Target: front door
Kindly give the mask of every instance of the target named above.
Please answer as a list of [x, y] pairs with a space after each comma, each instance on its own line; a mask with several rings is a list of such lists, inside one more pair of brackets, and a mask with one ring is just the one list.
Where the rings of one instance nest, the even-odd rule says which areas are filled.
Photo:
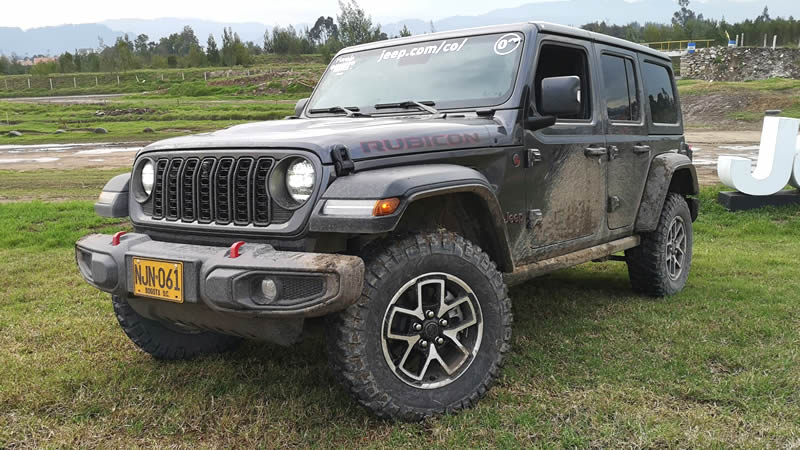
[[633, 226], [642, 197], [653, 151], [650, 145], [642, 102], [642, 85], [637, 57], [635, 53], [618, 48], [597, 44], [597, 49], [602, 78], [602, 105], [603, 115], [607, 123], [606, 147], [609, 153], [608, 174], [608, 228], [614, 230]]
[[602, 117], [597, 107], [599, 98], [594, 88], [594, 79], [599, 76], [589, 63], [593, 58], [593, 43], [559, 37], [543, 37], [539, 44], [537, 62], [534, 76], [531, 109], [540, 116], [541, 103], [536, 100], [540, 95], [542, 78], [577, 75], [581, 80], [581, 96], [582, 112], [572, 117], [560, 117], [554, 126], [534, 132], [526, 132], [526, 145], [531, 166], [527, 172], [527, 198], [532, 254], [532, 259], [555, 256], [586, 246], [593, 241], [602, 240], [606, 235], [606, 181], [607, 159]]

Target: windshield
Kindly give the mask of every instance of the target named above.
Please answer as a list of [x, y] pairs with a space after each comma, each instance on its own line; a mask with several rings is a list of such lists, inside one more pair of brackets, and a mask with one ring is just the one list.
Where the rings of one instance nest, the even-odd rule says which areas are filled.
[[505, 33], [444, 39], [390, 47], [341, 55], [334, 59], [323, 77], [310, 102], [308, 111], [315, 110], [319, 111], [339, 107], [352, 107], [364, 112], [376, 111], [375, 105], [413, 101], [432, 103], [437, 109], [496, 106], [505, 102], [512, 93], [521, 57], [523, 38], [522, 33]]

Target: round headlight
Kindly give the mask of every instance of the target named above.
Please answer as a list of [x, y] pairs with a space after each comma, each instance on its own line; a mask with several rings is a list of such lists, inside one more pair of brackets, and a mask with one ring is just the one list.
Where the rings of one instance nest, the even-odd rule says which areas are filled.
[[142, 187], [145, 193], [149, 196], [153, 188], [154, 182], [154, 167], [153, 162], [146, 162], [141, 171], [141, 181]]
[[286, 186], [289, 194], [297, 203], [304, 203], [312, 194], [315, 182], [315, 171], [313, 166], [308, 160], [302, 159], [298, 159], [288, 167], [286, 174]]

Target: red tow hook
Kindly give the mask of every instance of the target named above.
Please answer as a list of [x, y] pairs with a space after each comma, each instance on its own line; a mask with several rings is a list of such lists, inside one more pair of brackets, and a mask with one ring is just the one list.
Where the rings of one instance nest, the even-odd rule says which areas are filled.
[[112, 246], [118, 246], [120, 243], [120, 238], [128, 232], [125, 231], [119, 231], [113, 235], [111, 243]]
[[240, 241], [233, 243], [230, 248], [230, 253], [229, 257], [232, 258], [238, 258], [240, 255], [240, 251], [241, 247], [246, 243], [243, 241]]

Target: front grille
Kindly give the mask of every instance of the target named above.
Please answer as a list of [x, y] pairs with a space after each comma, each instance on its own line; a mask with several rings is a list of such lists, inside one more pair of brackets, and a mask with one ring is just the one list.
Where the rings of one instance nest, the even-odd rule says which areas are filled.
[[283, 210], [271, 198], [267, 186], [270, 171], [274, 165], [274, 159], [270, 157], [253, 158], [248, 156], [234, 157], [193, 157], [184, 158], [178, 157], [156, 159], [151, 215], [152, 219], [192, 223], [245, 226], [250, 225], [263, 227], [276, 223], [285, 223], [291, 218], [292, 212]]

